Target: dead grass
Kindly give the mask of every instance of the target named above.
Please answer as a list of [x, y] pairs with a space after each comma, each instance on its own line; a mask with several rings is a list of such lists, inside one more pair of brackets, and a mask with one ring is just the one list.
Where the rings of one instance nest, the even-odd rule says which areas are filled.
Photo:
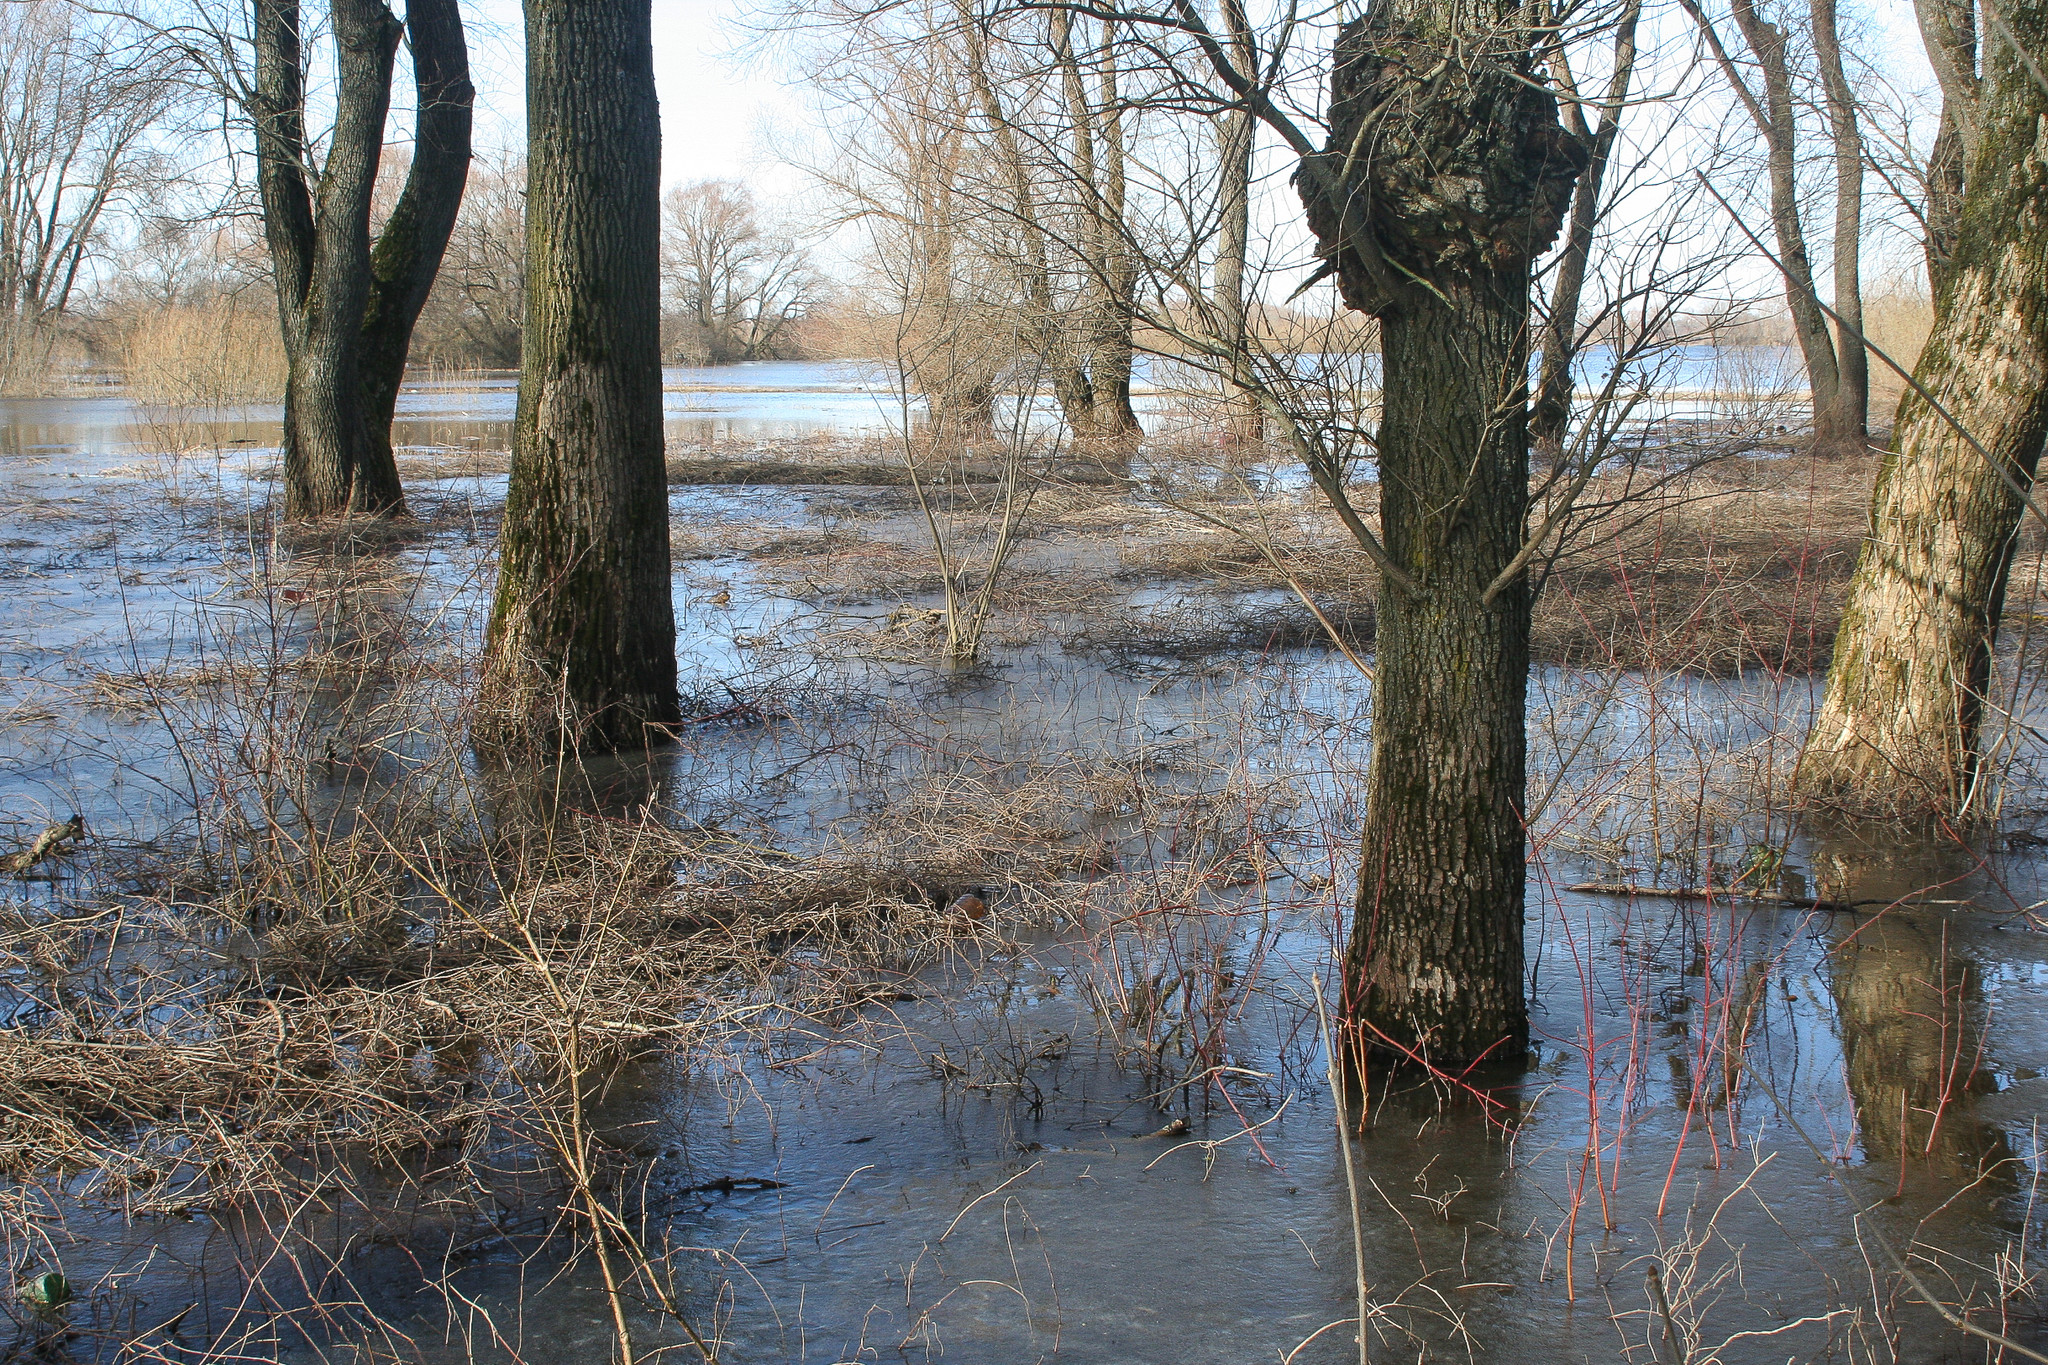
[[[949, 734], [911, 703], [853, 735], [765, 682], [735, 678], [731, 724], [772, 733], [775, 772], [764, 784], [730, 766], [732, 734], [708, 723], [685, 734], [682, 767], [756, 787], [806, 782], [858, 811], [791, 833], [768, 814], [686, 819], [630, 770], [616, 786], [546, 766], [519, 772], [476, 770], [463, 743], [468, 624], [443, 620], [404, 554], [409, 542], [326, 527], [249, 563], [229, 591], [255, 626], [169, 669], [97, 677], [113, 705], [150, 710], [191, 739], [201, 791], [185, 825], [150, 846], [106, 842], [82, 869], [93, 894], [0, 912], [0, 980], [13, 983], [13, 1027], [0, 1033], [0, 1170], [52, 1206], [118, 1208], [135, 1217], [265, 1216], [297, 1199], [370, 1203], [364, 1163], [399, 1171], [408, 1196], [494, 1236], [507, 1172], [542, 1170], [519, 1206], [555, 1215], [629, 1288], [613, 1304], [655, 1283], [658, 1255], [619, 1212], [638, 1155], [629, 1134], [593, 1134], [587, 1098], [639, 1062], [668, 1057], [738, 1085], [744, 1057], [799, 1060], [883, 1020], [931, 963], [1010, 991], [1028, 960], [1027, 931], [1058, 926], [1064, 978], [1108, 1054], [1143, 1078], [1158, 1107], [1257, 1104], [1268, 1113], [1314, 1048], [1294, 1040], [1276, 1067], [1240, 1054], [1249, 1010], [1307, 1009], [1267, 961], [1292, 914], [1330, 916], [1348, 841], [1365, 718], [1287, 696], [1085, 753], [996, 754], [985, 730]], [[1560, 678], [1531, 744], [1539, 851], [1627, 861], [1685, 884], [1784, 846], [1776, 800], [1801, 713], [1786, 671], [1834, 628], [1827, 607], [1854, 557], [1867, 469], [1759, 460], [1617, 510], [1557, 565], [1539, 616], [1539, 641], [1585, 672]], [[1341, 529], [1307, 508], [1279, 523], [1281, 571], [1261, 551], [1227, 535], [1187, 534], [1172, 513], [1091, 489], [1048, 498], [1041, 561], [1025, 561], [1004, 582], [1004, 615], [1022, 644], [1071, 628], [1070, 643], [1134, 661], [1270, 649], [1319, 637], [1306, 611], [1277, 595], [1293, 578], [1368, 639], [1376, 598]], [[937, 571], [914, 543], [896, 538], [885, 514], [835, 513], [815, 527], [679, 523], [678, 542], [746, 554], [749, 572], [790, 591], [906, 593]], [[949, 1085], [1041, 1103], [1040, 1080], [1068, 1039], [929, 1042], [928, 1061]], [[915, 621], [834, 636], [794, 626], [759, 647], [822, 689], [826, 662], [929, 655]], [[1304, 753], [1296, 728], [1255, 763], [1219, 758], [1213, 739], [1265, 704], [1299, 708], [1328, 754]], [[1687, 1339], [1707, 1340], [1698, 1321], [1720, 1273], [1666, 1249], [1668, 1288]], [[1167, 578], [1188, 587], [1181, 602], [1137, 615], [1114, 591]], [[25, 1247], [45, 1214], [0, 1201], [0, 1232]], [[1748, 666], [1761, 680], [1752, 694], [1718, 676]], [[356, 1291], [340, 1270], [321, 1293]]]
[[[1933, 327], [1933, 301], [1921, 290], [1897, 286], [1864, 298], [1864, 331], [1869, 340], [1907, 370], [1912, 371]], [[1873, 357], [1870, 364], [1873, 426], [1889, 428], [1893, 412], [1905, 389], [1904, 383], [1890, 367]]]
[[157, 405], [207, 407], [240, 403], [277, 401], [283, 394], [286, 364], [275, 314], [255, 292], [250, 297], [226, 296], [207, 303], [163, 308], [137, 316], [122, 338], [121, 352], [129, 393], [140, 402]]
[[[1532, 653], [1541, 662], [1729, 674], [1753, 666], [1800, 671], [1824, 670], [1839, 621], [1840, 603], [1864, 536], [1871, 468], [1866, 461], [1793, 457], [1722, 462], [1639, 497], [1612, 481], [1591, 485], [1588, 506], [1607, 506], [1572, 537], [1543, 581], [1533, 624]], [[1119, 545], [1122, 577], [1209, 584], [1228, 591], [1290, 591], [1291, 579], [1368, 643], [1378, 575], [1336, 519], [1303, 493], [1258, 510], [1219, 500], [1206, 513], [1242, 525], [1244, 536], [1163, 517]], [[1360, 489], [1361, 511], [1371, 516], [1370, 491]]]

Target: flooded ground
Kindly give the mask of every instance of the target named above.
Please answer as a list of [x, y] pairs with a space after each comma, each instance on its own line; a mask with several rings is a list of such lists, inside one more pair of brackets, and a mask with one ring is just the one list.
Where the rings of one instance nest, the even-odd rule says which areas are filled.
[[[595, 1188], [639, 1242], [629, 1330], [645, 1359], [697, 1357], [678, 1312], [723, 1361], [1351, 1361], [1361, 1263], [1375, 1360], [1978, 1362], [2045, 1348], [2038, 1134], [2048, 1060], [2038, 786], [2016, 765], [2000, 829], [1919, 837], [1794, 827], [1775, 805], [1817, 684], [1798, 670], [1541, 667], [1532, 687], [1531, 1058], [1461, 1079], [1369, 1076], [1365, 1108], [1337, 1115], [1317, 1021], [1351, 880], [1371, 703], [1368, 679], [1304, 627], [1300, 607], [1214, 543], [1178, 540], [1169, 514], [1120, 488], [1049, 495], [1001, 605], [986, 669], [942, 671], [919, 624], [938, 587], [902, 488], [672, 487], [684, 683], [698, 722], [676, 749], [580, 776], [568, 802], [628, 836], [643, 815], [691, 848], [760, 850], [761, 869], [891, 848], [890, 888], [920, 946], [859, 956], [801, 937], [701, 985], [691, 1046], [640, 1050], [586, 1109]], [[297, 765], [323, 821], [461, 746], [429, 723], [456, 710], [487, 598], [511, 387], [424, 386], [400, 410], [417, 535], [346, 558], [294, 541], [269, 520], [272, 418], [137, 414], [115, 398], [9, 404], [0, 463], [0, 834], [14, 844], [79, 813], [94, 851], [11, 893], [9, 1007], [18, 1030], [132, 1006], [163, 929], [98, 934], [53, 974], [27, 945], [122, 895], [199, 910], [197, 894], [147, 885], [222, 808], [278, 799], [260, 775]], [[0, 1202], [16, 1277], [63, 1272], [70, 1304], [10, 1303], [19, 1359], [603, 1361], [619, 1340], [600, 1261], [582, 1243], [541, 1122], [297, 1175], [290, 1207], [230, 1200], [218, 1180], [150, 1184], [103, 1152]], [[860, 435], [861, 379], [764, 369], [671, 375], [671, 445], [743, 455]], [[288, 924], [254, 920], [193, 936], [213, 964], [146, 1004], [163, 1028], [230, 963], [255, 1020], [289, 998], [260, 965], [288, 954]], [[1734, 884], [1855, 907], [1602, 893], [1586, 884], [1682, 889]]]

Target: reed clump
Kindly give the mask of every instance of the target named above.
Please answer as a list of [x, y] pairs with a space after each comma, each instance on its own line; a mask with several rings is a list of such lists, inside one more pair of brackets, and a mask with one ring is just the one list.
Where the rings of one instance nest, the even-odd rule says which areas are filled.
[[223, 295], [207, 301], [167, 306], [139, 313], [122, 336], [119, 353], [130, 395], [142, 403], [161, 406], [210, 407], [281, 400], [288, 368], [274, 313], [253, 297]]

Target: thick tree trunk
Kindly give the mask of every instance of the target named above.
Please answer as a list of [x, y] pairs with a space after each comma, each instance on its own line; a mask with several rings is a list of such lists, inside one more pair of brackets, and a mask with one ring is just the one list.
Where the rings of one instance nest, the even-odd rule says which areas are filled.
[[1527, 393], [1530, 259], [1554, 238], [1586, 151], [1559, 126], [1555, 101], [1532, 77], [1538, 33], [1518, 7], [1445, 0], [1382, 0], [1340, 33], [1333, 79], [1330, 150], [1305, 160], [1297, 177], [1311, 226], [1336, 269], [1346, 303], [1380, 318], [1384, 365], [1382, 422], [1377, 436], [1384, 548], [1374, 722], [1358, 901], [1346, 963], [1346, 1010], [1364, 1045], [1443, 1062], [1520, 1059], [1528, 1030], [1523, 975], [1525, 714], [1531, 590], [1515, 563], [1524, 541], [1528, 500]]
[[485, 701], [476, 736], [486, 748], [560, 744], [613, 750], [646, 747], [679, 719], [662, 421], [658, 302], [660, 131], [652, 68], [649, 0], [526, 0], [529, 199], [522, 371], [497, 594], [487, 638]]
[[362, 480], [372, 499], [393, 507], [403, 503], [389, 434], [415, 323], [432, 289], [457, 217], [469, 173], [474, 92], [469, 78], [466, 42], [457, 0], [409, 0], [407, 23], [418, 99], [415, 149], [404, 190], [372, 249], [370, 291], [362, 323], [362, 401], [367, 445], [362, 458]]
[[1435, 281], [1449, 303], [1429, 298], [1381, 315], [1381, 345], [1387, 379], [1379, 439], [1386, 552], [1420, 585], [1419, 593], [1384, 592], [1379, 604], [1372, 758], [1368, 769], [1365, 857], [1348, 960], [1350, 1006], [1380, 1042], [1458, 1061], [1490, 1054], [1517, 1061], [1526, 1038], [1523, 943], [1525, 714], [1530, 622], [1529, 587], [1520, 575], [1488, 603], [1487, 589], [1521, 547], [1528, 493], [1526, 443], [1519, 413], [1488, 423], [1504, 406], [1504, 376], [1526, 371], [1527, 276], [1510, 274]]
[[302, 11], [293, 0], [258, 0], [254, 9], [256, 77], [251, 113], [257, 131], [258, 181], [288, 363], [282, 447], [287, 516], [403, 513], [404, 501], [388, 433], [413, 324], [431, 288], [465, 186], [472, 101], [463, 31], [454, 0], [422, 0], [412, 6], [413, 51], [420, 102], [418, 151], [401, 201], [373, 249], [369, 221], [397, 47], [404, 28], [380, 0], [335, 0], [331, 8], [336, 49], [337, 114], [315, 200], [309, 185], [304, 119]]
[[394, 475], [388, 482], [362, 478], [366, 430], [361, 403], [359, 334], [370, 281], [370, 207], [388, 107], [391, 73], [402, 28], [380, 0], [337, 0], [332, 7], [338, 95], [336, 118], [315, 201], [309, 199], [304, 164], [301, 14], [297, 4], [260, 0], [256, 7], [257, 108], [259, 176], [288, 362], [283, 447], [286, 514], [292, 518], [402, 509]]
[[[1966, 808], [1975, 789], [1977, 740], [2009, 565], [2024, 503], [2012, 483], [2030, 487], [2048, 428], [2048, 201], [2040, 189], [2040, 168], [2048, 159], [2048, 96], [2007, 44], [2000, 43], [1981, 103], [1977, 154], [1970, 167], [1955, 248], [1936, 300], [1936, 324], [1916, 367], [1916, 378], [1984, 448], [1982, 454], [1924, 399], [1910, 390], [1901, 401], [1891, 446], [1876, 476], [1872, 528], [1852, 583], [1823, 701], [1798, 767], [1797, 784], [1809, 797], [1861, 807], [1909, 807], [1953, 812]], [[2009, 13], [2014, 30], [2033, 52], [2048, 52], [2048, 10], [2035, 3]]]

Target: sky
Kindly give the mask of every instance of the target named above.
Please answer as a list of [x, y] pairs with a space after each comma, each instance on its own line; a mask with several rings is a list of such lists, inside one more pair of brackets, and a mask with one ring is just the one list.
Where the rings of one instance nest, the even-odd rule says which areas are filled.
[[[657, 89], [662, 108], [664, 185], [709, 178], [748, 179], [768, 193], [797, 191], [802, 178], [782, 160], [787, 148], [808, 138], [817, 118], [789, 73], [772, 55], [750, 52], [745, 22], [750, 0], [652, 0]], [[482, 109], [488, 112], [479, 127], [480, 140], [516, 148], [524, 139], [519, 0], [475, 0], [467, 6]], [[1844, 8], [1852, 50], [1898, 82], [1918, 83], [1929, 79], [1910, 0], [1866, 0]]]
[[[663, 183], [669, 185], [714, 178], [745, 179], [770, 192], [795, 190], [799, 177], [782, 162], [781, 151], [790, 139], [801, 139], [813, 120], [797, 89], [771, 67], [771, 59], [749, 58], [742, 52], [749, 36], [742, 27], [743, 6], [735, 0], [653, 0], [653, 36], [657, 87], [663, 126]], [[519, 0], [481, 0], [465, 6], [473, 45], [480, 106], [490, 113], [479, 125], [479, 139], [515, 148], [524, 140]]]
[[[766, 0], [652, 0], [654, 55], [663, 129], [663, 185], [715, 178], [742, 180], [752, 187], [766, 207], [789, 206], [800, 221], [807, 177], [791, 163], [819, 131], [819, 116], [787, 61], [747, 29], [747, 17], [766, 8]], [[520, 0], [465, 0], [479, 95], [478, 146], [517, 150], [524, 142]], [[1932, 87], [1910, 0], [1853, 0], [1842, 7], [1845, 43], [1853, 62], [1866, 62], [1897, 87]], [[1299, 226], [1295, 202], [1283, 167], [1264, 180], [1262, 215], [1278, 237]], [[1907, 271], [1917, 267], [1918, 255], [1905, 240], [1872, 224], [1866, 242], [1870, 265], [1883, 275], [1895, 256]], [[1691, 30], [1675, 7], [1651, 1], [1662, 12], [1658, 24], [1683, 52], [1692, 50]], [[844, 243], [822, 244], [830, 257]], [[1866, 192], [1880, 196], [1882, 187], [1872, 181]], [[1752, 263], [1760, 278], [1768, 273], [1760, 263]]]

